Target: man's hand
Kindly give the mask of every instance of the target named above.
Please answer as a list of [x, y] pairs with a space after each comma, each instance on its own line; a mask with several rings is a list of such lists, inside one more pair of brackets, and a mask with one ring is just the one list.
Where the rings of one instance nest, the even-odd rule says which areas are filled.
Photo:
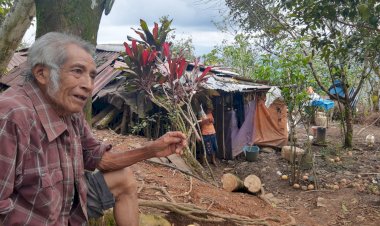
[[146, 147], [148, 149], [153, 152], [155, 152], [156, 157], [165, 157], [172, 154], [176, 153], [178, 154], [182, 154], [182, 150], [187, 144], [186, 136], [181, 132], [177, 131], [172, 131], [174, 132], [168, 132], [156, 140], [149, 143]]

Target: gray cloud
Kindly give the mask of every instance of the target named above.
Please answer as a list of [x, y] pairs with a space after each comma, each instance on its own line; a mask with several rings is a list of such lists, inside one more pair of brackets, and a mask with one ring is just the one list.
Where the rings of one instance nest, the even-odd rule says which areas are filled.
[[152, 0], [116, 0], [110, 14], [107, 16], [103, 16], [101, 24], [102, 26], [113, 25], [115, 26], [120, 25], [138, 25], [140, 18], [145, 20], [150, 26], [154, 22], [158, 22], [159, 18], [167, 15], [173, 19], [173, 27], [177, 26], [186, 27], [197, 27], [200, 29], [205, 29], [216, 30], [216, 29], [212, 21], [221, 18], [217, 9], [221, 7], [215, 7], [209, 4], [203, 3], [207, 1], [179, 0], [158, 0], [160, 1]]
[[226, 12], [226, 6], [223, 5], [225, 1], [216, 0], [201, 0], [116, 0], [109, 15], [103, 15], [98, 34], [98, 43], [121, 43], [127, 40], [127, 35], [134, 37], [139, 37], [130, 28], [139, 28], [139, 20], [144, 19], [147, 23], [149, 27], [152, 27], [154, 22], [159, 22], [159, 18], [163, 16], [168, 16], [173, 19], [172, 28], [174, 28], [176, 36], [184, 38], [191, 37], [195, 48], [195, 52], [198, 56], [209, 52], [216, 45], [221, 43], [224, 38], [233, 39], [218, 31], [213, 22], [214, 21], [220, 21], [222, 17], [219, 13], [219, 10]]

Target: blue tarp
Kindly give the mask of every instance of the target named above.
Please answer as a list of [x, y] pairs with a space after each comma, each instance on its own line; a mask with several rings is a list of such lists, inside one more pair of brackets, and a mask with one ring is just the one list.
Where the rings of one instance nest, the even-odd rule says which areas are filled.
[[317, 99], [319, 100], [314, 100], [311, 102], [311, 106], [320, 107], [324, 109], [326, 111], [327, 111], [333, 108], [334, 106], [334, 101], [326, 99]]

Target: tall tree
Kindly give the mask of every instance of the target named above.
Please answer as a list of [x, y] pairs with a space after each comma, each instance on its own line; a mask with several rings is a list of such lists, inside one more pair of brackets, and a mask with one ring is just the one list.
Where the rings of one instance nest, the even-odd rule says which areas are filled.
[[34, 0], [15, 0], [13, 3], [13, 7], [9, 8], [11, 5], [11, 1], [7, 0], [0, 1], [1, 11], [1, 15], [0, 19], [2, 20], [3, 16], [6, 12], [8, 13], [4, 20], [1, 24], [0, 29], [0, 77], [6, 70], [6, 68], [15, 50], [19, 45], [26, 31], [29, 27], [35, 15], [35, 11]]
[[[89, 42], [96, 45], [97, 35], [101, 18], [103, 11], [108, 15], [112, 7], [114, 0], [35, 0], [36, 5], [37, 23], [36, 38], [37, 38], [48, 32], [55, 31], [67, 33], [76, 35]], [[91, 118], [91, 99], [87, 104], [85, 110], [86, 119], [89, 121]]]
[[[267, 51], [272, 52], [274, 48], [271, 48], [272, 40], [284, 38], [298, 41], [301, 37], [305, 40], [301, 43], [302, 52], [309, 60], [309, 68], [318, 85], [326, 94], [342, 103], [344, 107], [345, 133], [344, 146], [351, 147], [353, 130], [352, 121], [352, 105], [364, 82], [369, 76], [371, 69], [378, 67], [380, 35], [379, 24], [380, 6], [376, 0], [363, 0], [351, 1], [347, 0], [337, 1], [330, 1], [326, 0], [316, 1], [290, 0], [272, 0], [268, 1], [254, 0], [226, 0], [234, 20], [240, 23], [242, 28], [260, 35], [260, 41], [265, 41], [262, 45]], [[331, 95], [322, 80], [327, 76], [316, 69], [315, 61], [321, 61], [326, 69], [330, 84], [335, 80], [340, 80], [344, 93], [342, 97]], [[353, 66], [360, 69], [359, 73], [351, 74]], [[350, 92], [352, 87], [355, 92]]]
[[37, 16], [37, 25], [36, 36], [37, 38], [50, 31], [55, 31], [68, 33], [76, 35], [90, 42], [95, 45], [101, 17], [104, 10], [106, 15], [110, 12], [114, 0], [35, 0]]

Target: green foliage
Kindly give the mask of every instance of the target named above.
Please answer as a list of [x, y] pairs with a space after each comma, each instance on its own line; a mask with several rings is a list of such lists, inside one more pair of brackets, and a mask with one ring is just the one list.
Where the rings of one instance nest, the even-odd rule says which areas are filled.
[[0, 26], [4, 20], [6, 15], [9, 11], [11, 8], [13, 4], [13, 0], [0, 0]]
[[[154, 26], [151, 32], [148, 27], [146, 22], [144, 20], [140, 19], [140, 28], [136, 30], [137, 29], [133, 29], [139, 36], [141, 38], [141, 42], [142, 42], [147, 46], [158, 51], [160, 51], [163, 43], [166, 41], [168, 33], [174, 30], [170, 28], [172, 21], [173, 20], [170, 20], [166, 17], [165, 17], [161, 19], [161, 27], [160, 25], [159, 27], [157, 23], [154, 23]], [[135, 39], [128, 36], [128, 37], [129, 41]]]
[[178, 55], [183, 55], [184, 58], [189, 61], [194, 61], [196, 57], [194, 52], [195, 48], [193, 44], [193, 41], [191, 37], [176, 39], [175, 40], [175, 35], [172, 40], [168, 40], [171, 44], [171, 50], [173, 54], [173, 55], [180, 56]]
[[266, 54], [261, 56], [260, 60], [256, 62], [255, 66], [254, 77], [256, 79], [269, 81], [273, 85], [281, 87], [282, 95], [288, 106], [289, 112], [293, 112], [295, 110], [303, 108], [304, 103], [308, 100], [308, 96], [306, 92], [306, 87], [313, 85], [313, 81], [308, 68], [309, 57], [306, 57], [300, 53], [299, 47], [282, 44], [278, 44], [277, 55]]
[[380, 37], [379, 23], [380, 13], [380, 6], [379, 2], [375, 0], [337, 1], [321, 0], [323, 1], [283, 0], [282, 8], [294, 13], [289, 15], [294, 24], [299, 24], [306, 25], [301, 29], [301, 34], [307, 34], [311, 36], [311, 45], [322, 51], [322, 57], [326, 59], [337, 58], [345, 59], [346, 58], [353, 58], [357, 61], [362, 62], [365, 58], [370, 57], [375, 61], [379, 61]]
[[252, 77], [253, 73], [255, 58], [255, 54], [251, 45], [250, 41], [250, 35], [239, 34], [235, 36], [233, 43], [229, 43], [225, 40], [220, 46], [216, 46], [211, 52], [202, 56], [204, 60], [204, 64], [209, 65], [221, 65], [235, 69], [237, 73], [244, 77]]
[[146, 128], [153, 123], [157, 123], [157, 122], [161, 117], [165, 117], [158, 113], [154, 113], [156, 114], [150, 115], [142, 119], [141, 120], [141, 121], [134, 126], [133, 126], [131, 130], [132, 134], [134, 134], [138, 135], [142, 130]]

